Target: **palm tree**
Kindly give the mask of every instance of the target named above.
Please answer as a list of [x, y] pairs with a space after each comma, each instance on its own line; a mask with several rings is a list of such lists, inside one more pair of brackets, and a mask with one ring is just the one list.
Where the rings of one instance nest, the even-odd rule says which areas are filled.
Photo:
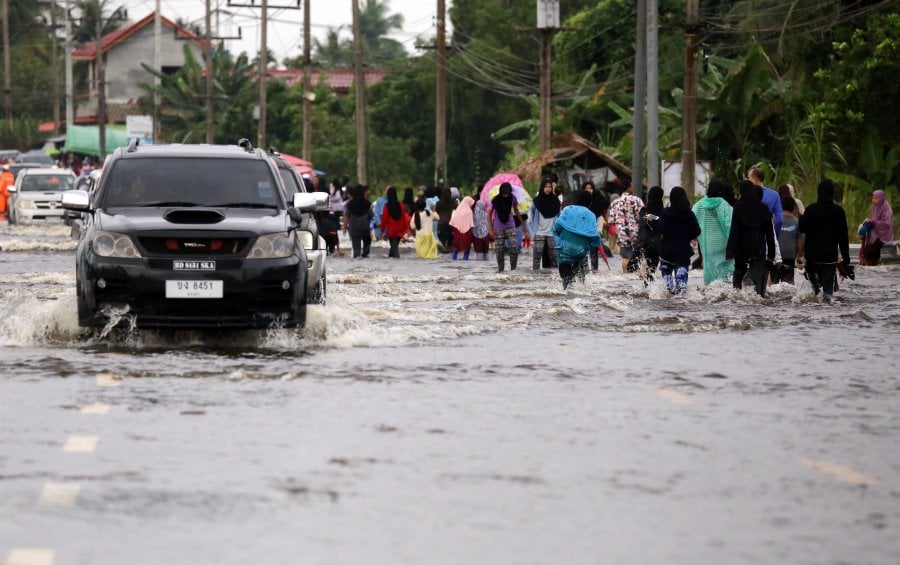
[[388, 15], [389, 9], [389, 0], [366, 0], [360, 11], [360, 26], [365, 46], [366, 58], [366, 63], [381, 65], [397, 59], [402, 58], [407, 54], [401, 43], [386, 36], [393, 31], [402, 29], [404, 19], [402, 15], [398, 13]]
[[348, 39], [341, 39], [339, 35], [342, 26], [335, 28], [329, 28], [325, 40], [321, 42], [318, 38], [314, 38], [313, 43], [314, 59], [316, 63], [326, 68], [343, 67], [348, 67], [352, 65], [353, 60], [352, 41]]

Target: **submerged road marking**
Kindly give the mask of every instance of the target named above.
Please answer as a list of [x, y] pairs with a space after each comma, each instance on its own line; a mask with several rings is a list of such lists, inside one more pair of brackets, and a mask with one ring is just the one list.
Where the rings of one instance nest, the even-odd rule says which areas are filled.
[[84, 453], [93, 452], [96, 448], [99, 438], [96, 436], [70, 436], [67, 440], [63, 448], [64, 452], [73, 452]]
[[843, 482], [854, 485], [865, 486], [874, 486], [880, 484], [880, 481], [850, 467], [827, 461], [808, 459], [802, 459], [803, 463], [813, 469], [825, 474], [833, 476]]
[[68, 483], [53, 483], [49, 482], [45, 484], [37, 503], [41, 505], [66, 506], [73, 506], [80, 491], [80, 485]]
[[110, 406], [106, 404], [100, 403], [95, 403], [97, 404], [85, 405], [80, 410], [81, 414], [98, 415], [105, 415], [110, 411]]
[[10, 551], [6, 560], [2, 565], [52, 565], [55, 557], [54, 551], [50, 549], [40, 548], [17, 548]]
[[96, 377], [96, 382], [98, 386], [105, 387], [113, 387], [121, 385], [122, 376], [117, 374], [111, 373], [99, 373]]
[[653, 391], [658, 396], [676, 404], [689, 405], [694, 403], [694, 400], [688, 396], [669, 388], [661, 388]]

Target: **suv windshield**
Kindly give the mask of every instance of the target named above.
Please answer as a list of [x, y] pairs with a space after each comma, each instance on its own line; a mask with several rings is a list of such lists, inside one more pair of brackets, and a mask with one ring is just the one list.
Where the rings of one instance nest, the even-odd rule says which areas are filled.
[[35, 174], [22, 177], [21, 191], [25, 192], [34, 191], [39, 191], [43, 192], [52, 191], [63, 191], [72, 189], [75, 178], [69, 174]]
[[136, 207], [147, 206], [262, 207], [281, 208], [281, 200], [278, 196], [277, 184], [267, 163], [261, 160], [222, 158], [192, 158], [161, 157], [155, 158], [120, 159], [105, 176], [106, 180], [101, 199], [101, 207]]

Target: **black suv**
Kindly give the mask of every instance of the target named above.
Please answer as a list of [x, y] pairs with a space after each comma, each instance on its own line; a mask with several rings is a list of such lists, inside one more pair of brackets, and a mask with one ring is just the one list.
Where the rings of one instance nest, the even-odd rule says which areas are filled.
[[148, 328], [258, 328], [302, 326], [305, 322], [308, 287], [307, 257], [304, 242], [313, 238], [300, 228], [305, 214], [321, 206], [319, 195], [300, 193], [287, 202], [285, 187], [271, 158], [245, 140], [238, 145], [130, 145], [109, 156], [98, 185], [90, 191], [69, 191], [63, 195], [63, 207], [87, 213], [76, 256], [76, 283], [79, 325], [99, 328], [111, 323]]

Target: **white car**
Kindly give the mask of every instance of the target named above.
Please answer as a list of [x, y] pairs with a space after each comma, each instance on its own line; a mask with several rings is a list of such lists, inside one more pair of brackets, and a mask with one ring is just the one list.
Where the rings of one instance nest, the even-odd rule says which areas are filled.
[[9, 188], [10, 192], [8, 218], [9, 223], [62, 222], [63, 218], [63, 209], [61, 205], [62, 193], [75, 187], [76, 176], [70, 170], [55, 168], [26, 168], [19, 172], [14, 185]]

